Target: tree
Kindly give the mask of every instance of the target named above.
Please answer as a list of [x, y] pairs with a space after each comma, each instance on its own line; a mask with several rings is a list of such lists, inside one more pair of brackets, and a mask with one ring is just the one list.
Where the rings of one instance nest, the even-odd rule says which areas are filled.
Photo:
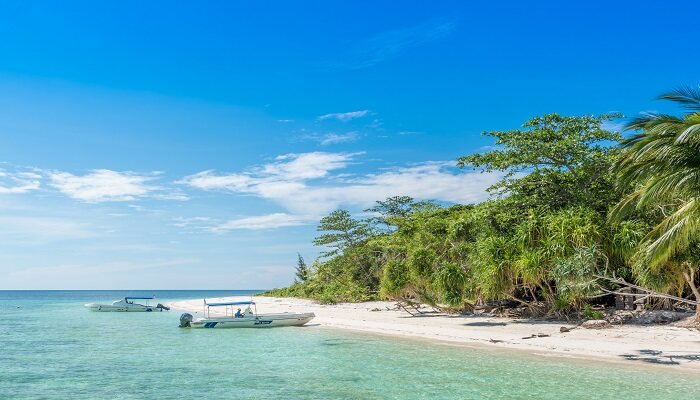
[[366, 221], [354, 219], [347, 210], [336, 210], [321, 219], [317, 230], [320, 232], [327, 232], [316, 237], [313, 242], [316, 246], [328, 246], [330, 250], [322, 253], [323, 256], [328, 257], [340, 254], [346, 250], [366, 240], [370, 235], [370, 230]]
[[488, 132], [482, 134], [495, 138], [497, 148], [484, 153], [465, 156], [458, 159], [458, 166], [478, 168], [485, 172], [501, 171], [506, 173], [505, 178], [489, 190], [498, 194], [511, 196], [515, 203], [525, 209], [542, 207], [550, 209], [557, 209], [584, 204], [600, 210], [606, 210], [611, 194], [608, 170], [615, 152], [613, 145], [621, 139], [620, 133], [604, 129], [603, 124], [621, 116], [617, 114], [605, 114], [598, 116], [564, 116], [554, 113], [531, 119], [525, 122], [522, 129]]
[[414, 212], [418, 210], [434, 209], [439, 208], [435, 203], [428, 201], [415, 201], [412, 197], [406, 196], [393, 196], [380, 201], [376, 201], [374, 206], [363, 211], [372, 213], [376, 215], [367, 221], [373, 226], [382, 226], [381, 230], [385, 233], [391, 233], [395, 227], [398, 227], [403, 220]]
[[408, 196], [393, 196], [381, 201], [376, 201], [374, 206], [363, 211], [370, 212], [376, 215], [368, 220], [374, 226], [378, 225], [383, 226], [383, 230], [387, 233], [392, 232], [392, 227], [397, 225], [399, 220], [409, 215], [412, 211], [413, 206], [416, 204], [413, 198]]
[[384, 220], [395, 217], [399, 218], [404, 217], [410, 214], [414, 205], [416, 204], [413, 198], [408, 196], [393, 196], [381, 201], [376, 201], [374, 206], [365, 210], [366, 211], [375, 213], [381, 216]]
[[[696, 300], [700, 302], [700, 291], [696, 282], [700, 264], [693, 255], [700, 242], [700, 154], [700, 88], [682, 88], [660, 96], [661, 99], [673, 101], [684, 107], [688, 112], [681, 117], [656, 113], [648, 113], [633, 120], [628, 124], [628, 129], [639, 131], [622, 143], [623, 151], [615, 167], [619, 175], [621, 186], [632, 191], [613, 209], [612, 218], [619, 219], [646, 208], [657, 207], [661, 210], [662, 218], [644, 239], [635, 257], [636, 269], [643, 279], [664, 272], [669, 275], [681, 276], [690, 288]], [[696, 307], [696, 320], [700, 323], [700, 304]]]
[[296, 277], [295, 281], [300, 282], [306, 282], [310, 276], [310, 272], [302, 256], [298, 252], [298, 256], [296, 270], [296, 274], [295, 272]]
[[[371, 219], [353, 218], [347, 210], [336, 210], [321, 220], [316, 245], [327, 246], [327, 250], [318, 261], [310, 281], [292, 286], [288, 293], [312, 297], [322, 302], [359, 301], [384, 297], [404, 302], [427, 304], [443, 310], [464, 311], [484, 304], [501, 306], [524, 305], [529, 313], [566, 314], [580, 310], [593, 298], [616, 287], [617, 277], [636, 278], [635, 283], [650, 282], [668, 289], [678, 286], [678, 276], [631, 266], [632, 255], [651, 225], [651, 217], [606, 223], [609, 208], [619, 200], [622, 192], [613, 185], [614, 175], [610, 169], [620, 149], [615, 146], [621, 135], [604, 129], [604, 124], [617, 115], [571, 117], [550, 114], [529, 120], [521, 130], [485, 133], [496, 139], [497, 149], [464, 157], [459, 160], [461, 167], [471, 166], [486, 171], [502, 171], [506, 177], [491, 189], [500, 195], [478, 204], [443, 207], [433, 203], [417, 202], [407, 196], [394, 196], [378, 202], [366, 211], [374, 213]], [[667, 267], [681, 270], [700, 261], [700, 246], [696, 246], [698, 255], [689, 250]], [[602, 278], [614, 273], [613, 283]]]

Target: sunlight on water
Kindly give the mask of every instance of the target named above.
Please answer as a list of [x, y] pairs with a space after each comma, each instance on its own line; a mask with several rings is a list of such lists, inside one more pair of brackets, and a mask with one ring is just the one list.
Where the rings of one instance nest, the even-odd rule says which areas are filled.
[[[96, 313], [82, 309], [83, 302], [110, 301], [126, 294], [145, 294], [118, 292], [0, 292], [0, 309], [3, 319], [0, 329], [0, 397], [4, 399], [40, 398], [45, 399], [151, 399], [195, 397], [217, 398], [358, 399], [502, 399], [584, 399], [588, 398], [631, 399], [659, 399], [692, 398], [700, 395], [699, 377], [663, 368], [657, 370], [625, 368], [610, 364], [584, 364], [463, 348], [385, 339], [313, 328], [283, 328], [264, 330], [191, 330], [177, 328], [179, 313]], [[237, 294], [229, 292], [157, 292], [160, 303], [169, 298], [198, 298]]]

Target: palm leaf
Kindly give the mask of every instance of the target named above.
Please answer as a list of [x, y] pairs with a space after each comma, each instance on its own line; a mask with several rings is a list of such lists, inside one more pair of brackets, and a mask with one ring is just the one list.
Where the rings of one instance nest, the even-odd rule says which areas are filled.
[[679, 103], [683, 105], [688, 109], [694, 111], [700, 111], [700, 87], [691, 87], [682, 87], [662, 95], [658, 98], [665, 100], [670, 100]]
[[667, 262], [674, 256], [681, 251], [685, 250], [697, 237], [700, 232], [700, 203], [695, 199], [691, 199], [684, 205], [657, 225], [648, 235], [645, 242], [649, 243], [644, 250], [645, 258], [652, 267], [658, 266]]

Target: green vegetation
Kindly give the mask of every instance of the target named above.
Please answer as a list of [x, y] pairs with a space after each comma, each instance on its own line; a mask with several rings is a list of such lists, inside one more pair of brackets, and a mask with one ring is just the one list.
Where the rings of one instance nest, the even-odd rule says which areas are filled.
[[297, 254], [298, 255], [296, 271], [295, 273], [296, 277], [295, 282], [305, 282], [309, 280], [310, 276], [310, 272], [308, 267], [305, 261], [301, 255]]
[[690, 112], [682, 117], [651, 114], [633, 120], [628, 128], [636, 133], [625, 140], [620, 133], [605, 130], [606, 123], [621, 115], [580, 116], [574, 117], [549, 114], [529, 120], [518, 130], [483, 133], [495, 139], [495, 150], [465, 156], [458, 159], [457, 166], [488, 172], [502, 172], [503, 178], [490, 189], [491, 199], [475, 205], [443, 206], [402, 196], [382, 200], [366, 211], [374, 216], [360, 220], [345, 210], [336, 210], [321, 220], [314, 243], [327, 249], [290, 287], [269, 291], [269, 295], [309, 297], [325, 302], [389, 299], [410, 303], [419, 302], [450, 311], [465, 311], [489, 301], [504, 306], [520, 306], [536, 315], [561, 315], [576, 312], [589, 317], [601, 315], [590, 308], [590, 301], [618, 288], [613, 276], [664, 294], [700, 298], [697, 283], [700, 249], [700, 199], [700, 91], [683, 89], [661, 97], [683, 104]]
[[641, 284], [663, 291], [676, 291], [680, 296], [687, 285], [698, 304], [696, 308], [696, 320], [700, 323], [700, 291], [697, 280], [700, 261], [700, 180], [700, 89], [680, 89], [661, 96], [662, 99], [671, 100], [685, 107], [689, 111], [682, 117], [653, 113], [647, 114], [632, 121], [629, 126], [640, 132], [623, 142], [624, 150], [616, 164], [620, 185], [632, 189], [612, 212], [612, 218], [620, 220], [634, 213], [656, 213], [660, 220], [642, 239], [634, 255], [633, 271]]

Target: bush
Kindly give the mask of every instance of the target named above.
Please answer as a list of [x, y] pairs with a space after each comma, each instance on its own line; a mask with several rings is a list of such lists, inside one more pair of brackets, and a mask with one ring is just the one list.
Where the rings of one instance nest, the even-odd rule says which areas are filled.
[[381, 294], [386, 297], [391, 298], [401, 297], [404, 290], [410, 279], [408, 267], [404, 263], [394, 260], [385, 264], [381, 284]]
[[583, 314], [585, 318], [595, 320], [601, 320], [605, 317], [604, 316], [602, 312], [597, 310], [593, 310], [590, 305], [586, 304], [583, 309]]

